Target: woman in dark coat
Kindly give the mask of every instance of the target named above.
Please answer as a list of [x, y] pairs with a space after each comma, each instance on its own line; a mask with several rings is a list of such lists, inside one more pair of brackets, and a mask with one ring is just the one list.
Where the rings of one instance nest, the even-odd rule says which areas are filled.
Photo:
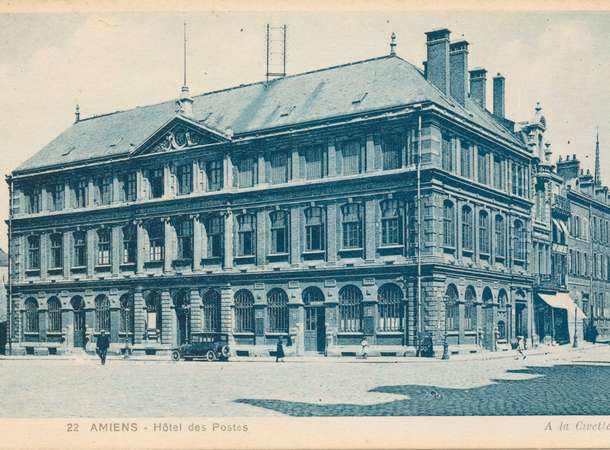
[[279, 337], [277, 342], [276, 351], [276, 362], [280, 361], [281, 359], [282, 363], [285, 356], [283, 345], [283, 341], [281, 337]]

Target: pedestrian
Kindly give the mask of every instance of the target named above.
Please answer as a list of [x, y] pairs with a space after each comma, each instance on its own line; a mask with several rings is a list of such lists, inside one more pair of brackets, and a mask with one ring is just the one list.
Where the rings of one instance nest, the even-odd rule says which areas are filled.
[[598, 331], [596, 326], [592, 324], [591, 329], [591, 339], [593, 344], [595, 344], [598, 336]]
[[106, 358], [109, 345], [109, 338], [106, 334], [106, 330], [102, 330], [100, 335], [96, 341], [96, 351], [101, 361], [101, 365], [105, 365]]
[[518, 343], [517, 350], [520, 356], [521, 354], [522, 358], [522, 359], [526, 359], [525, 348], [525, 341], [523, 337], [519, 335], [518, 339]]
[[276, 351], [276, 362], [280, 362], [278, 361], [284, 362], [284, 359], [285, 355], [283, 345], [283, 341], [282, 337], [279, 337], [277, 342]]
[[366, 337], [363, 337], [361, 343], [362, 353], [362, 357], [363, 359], [367, 359], [368, 349], [368, 342], [366, 339]]

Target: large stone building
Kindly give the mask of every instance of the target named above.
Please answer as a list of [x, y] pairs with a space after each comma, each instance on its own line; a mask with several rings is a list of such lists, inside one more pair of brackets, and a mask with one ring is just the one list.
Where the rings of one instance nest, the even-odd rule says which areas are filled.
[[109, 330], [113, 348], [157, 354], [202, 333], [228, 333], [237, 355], [270, 354], [278, 337], [290, 337], [292, 353], [354, 354], [365, 336], [373, 354], [413, 354], [422, 332], [430, 333], [437, 346], [446, 338], [454, 352], [506, 346], [518, 335], [536, 343], [537, 331], [533, 315], [535, 288], [552, 270], [551, 186], [562, 184], [550, 163], [545, 169], [545, 122], [539, 110], [533, 120], [517, 124], [505, 117], [505, 79], [499, 74], [493, 78], [493, 113], [487, 109], [485, 69], [468, 70], [468, 42], [450, 42], [448, 29], [427, 32], [427, 58], [423, 71], [397, 56], [392, 42], [390, 55], [190, 97], [185, 85], [179, 100], [88, 118], [77, 117], [74, 124], [13, 172], [9, 180], [13, 190], [12, 246], [17, 273], [13, 284], [13, 346], [18, 352], [55, 353], [87, 346], [101, 330]]

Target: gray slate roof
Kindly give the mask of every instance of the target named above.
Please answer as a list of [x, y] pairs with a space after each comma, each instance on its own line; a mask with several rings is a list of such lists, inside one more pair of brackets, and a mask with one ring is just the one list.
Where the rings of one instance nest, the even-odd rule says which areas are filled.
[[[465, 108], [446, 96], [426, 79], [419, 69], [397, 56], [384, 56], [377, 58], [318, 70], [274, 80], [267, 86], [261, 82], [193, 96], [194, 119], [220, 131], [231, 128], [235, 135], [289, 125], [294, 125], [341, 116], [406, 105], [428, 100], [450, 109], [481, 126], [518, 144], [517, 138], [489, 113], [468, 97]], [[127, 154], [136, 148], [176, 114], [176, 102], [171, 101], [84, 119], [74, 124], [17, 168], [17, 172]], [[362, 103], [352, 104], [353, 99], [367, 93]], [[295, 107], [287, 116], [282, 116], [283, 109]]]

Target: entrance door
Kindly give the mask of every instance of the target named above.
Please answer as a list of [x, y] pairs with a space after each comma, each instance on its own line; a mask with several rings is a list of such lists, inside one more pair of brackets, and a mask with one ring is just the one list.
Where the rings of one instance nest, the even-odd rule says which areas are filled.
[[85, 323], [85, 318], [84, 303], [83, 299], [79, 297], [72, 300], [73, 313], [74, 335], [74, 347], [85, 347], [85, 334], [86, 330]]
[[305, 351], [312, 351], [322, 353], [325, 349], [325, 343], [326, 339], [325, 332], [325, 311], [323, 306], [319, 306], [315, 307], [305, 307], [305, 329], [304, 333]]
[[179, 306], [174, 310], [176, 311], [177, 327], [177, 344], [181, 345], [187, 342], [188, 330], [188, 310], [184, 307]]

